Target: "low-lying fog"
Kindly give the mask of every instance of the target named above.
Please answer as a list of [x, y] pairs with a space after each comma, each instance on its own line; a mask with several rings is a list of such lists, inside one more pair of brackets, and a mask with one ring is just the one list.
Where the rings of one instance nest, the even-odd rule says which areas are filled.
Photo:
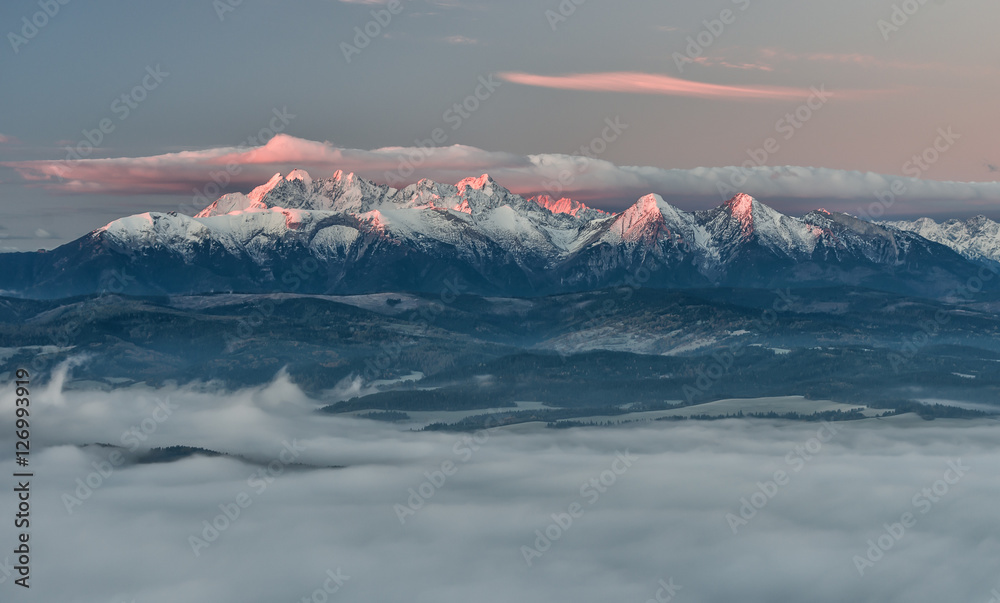
[[[32, 391], [31, 589], [15, 586], [13, 477], [5, 476], [0, 583], [4, 600], [122, 603], [333, 601], [443, 603], [666, 601], [716, 603], [989, 601], [1000, 584], [1000, 444], [996, 421], [940, 421], [876, 420], [830, 425], [758, 420], [658, 422], [620, 427], [517, 432], [503, 429], [474, 434], [410, 432], [396, 425], [314, 413], [319, 406], [281, 376], [266, 388], [228, 393], [182, 388], [63, 392], [60, 380]], [[97, 442], [142, 449], [175, 445], [199, 446], [251, 459], [193, 457], [172, 463], [114, 466], [113, 449], [77, 446]], [[13, 468], [14, 395], [8, 390], [0, 400], [0, 444]]]

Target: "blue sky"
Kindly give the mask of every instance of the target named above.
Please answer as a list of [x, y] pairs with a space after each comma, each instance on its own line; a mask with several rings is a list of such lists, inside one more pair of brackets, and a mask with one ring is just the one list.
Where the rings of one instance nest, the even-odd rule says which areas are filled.
[[[156, 3], [13, 0], [0, 6], [0, 217], [0, 248], [34, 249], [72, 240], [120, 215], [192, 205], [191, 181], [212, 182], [205, 159], [216, 150], [269, 140], [276, 110], [290, 117], [278, 122], [284, 143], [230, 181], [227, 190], [246, 190], [275, 172], [303, 164], [316, 177], [329, 177], [343, 156], [345, 169], [385, 181], [384, 159], [364, 152], [428, 141], [439, 128], [445, 134], [410, 178], [507, 173], [497, 180], [518, 192], [565, 194], [608, 209], [619, 210], [647, 191], [689, 210], [719, 203], [710, 185], [689, 183], [705, 175], [689, 170], [753, 164], [748, 191], [789, 214], [826, 206], [857, 214], [899, 177], [916, 177], [886, 215], [996, 215], [1000, 189], [991, 185], [946, 186], [918, 181], [994, 182], [1000, 159], [995, 101], [1000, 91], [1000, 43], [993, 32], [1000, 10], [995, 2], [847, 0], [835, 3], [752, 0], [671, 1], [443, 0], [356, 1], [196, 0]], [[517, 163], [587, 165], [567, 186], [552, 188], [553, 173], [509, 169]], [[615, 169], [637, 165], [669, 172], [641, 178]], [[795, 186], [771, 188], [768, 183], [793, 177], [782, 166], [800, 166]], [[607, 141], [607, 119], [629, 125]], [[324, 143], [333, 153], [318, 161], [312, 142]], [[828, 91], [831, 96], [820, 104], [812, 91]], [[66, 145], [81, 151], [70, 163]], [[573, 160], [588, 148], [593, 158]]]

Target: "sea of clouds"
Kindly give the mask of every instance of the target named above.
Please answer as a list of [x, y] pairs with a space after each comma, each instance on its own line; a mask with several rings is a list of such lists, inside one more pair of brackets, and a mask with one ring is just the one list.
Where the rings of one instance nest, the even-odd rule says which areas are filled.
[[[702, 602], [989, 602], [1000, 585], [1000, 511], [1000, 447], [996, 421], [943, 421], [875, 420], [834, 425], [760, 420], [661, 422], [620, 427], [522, 431], [501, 428], [472, 434], [414, 432], [395, 425], [316, 413], [321, 402], [309, 399], [282, 374], [264, 388], [225, 392], [206, 386], [66, 391], [62, 375], [32, 392], [31, 589], [14, 586], [14, 479], [5, 471], [0, 509], [0, 592], [4, 601], [135, 603], [328, 601], [446, 603], [660, 601]], [[198, 456], [167, 464], [113, 464], [112, 449], [86, 445], [98, 442], [139, 449], [176, 445], [199, 446], [246, 458]], [[0, 446], [13, 470], [14, 392], [0, 393]]]

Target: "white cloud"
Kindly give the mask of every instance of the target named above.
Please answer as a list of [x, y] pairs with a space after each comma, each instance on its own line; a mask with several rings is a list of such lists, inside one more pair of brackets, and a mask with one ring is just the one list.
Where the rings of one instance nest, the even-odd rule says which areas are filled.
[[886, 215], [931, 212], [996, 211], [1000, 200], [1000, 182], [950, 182], [916, 179], [865, 172], [794, 166], [728, 167], [681, 169], [616, 165], [605, 160], [560, 154], [521, 155], [456, 145], [433, 148], [391, 147], [372, 150], [351, 149], [280, 134], [258, 149], [220, 148], [135, 158], [128, 157], [74, 161], [27, 161], [2, 164], [16, 169], [27, 182], [65, 193], [165, 193], [191, 196], [194, 190], [204, 190], [215, 175], [231, 164], [241, 166], [238, 174], [231, 176], [231, 186], [246, 191], [268, 180], [276, 172], [305, 167], [317, 177], [329, 177], [338, 168], [382, 183], [409, 184], [421, 178], [453, 183], [471, 175], [490, 173], [500, 184], [523, 195], [543, 193], [593, 202], [609, 209], [622, 209], [640, 196], [653, 192], [663, 195], [668, 202], [706, 207], [717, 205], [737, 190], [751, 194], [784, 211], [804, 213], [821, 204], [828, 209], [860, 214], [881, 194], [885, 199], [895, 184], [906, 189], [890, 203]]

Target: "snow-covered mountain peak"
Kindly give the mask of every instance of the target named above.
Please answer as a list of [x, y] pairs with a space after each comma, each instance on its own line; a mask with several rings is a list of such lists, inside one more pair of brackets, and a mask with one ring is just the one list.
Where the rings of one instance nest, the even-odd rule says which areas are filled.
[[224, 195], [195, 215], [194, 218], [201, 218], [250, 211], [256, 211], [268, 209], [267, 205], [257, 199], [257, 201], [250, 199], [246, 194], [236, 192]]
[[872, 232], [873, 228], [878, 229], [879, 227], [871, 223], [842, 212], [833, 212], [823, 209], [818, 209], [810, 212], [801, 218], [801, 221], [807, 224], [816, 224], [824, 226], [831, 224], [839, 224], [850, 228], [859, 232]]
[[754, 228], [754, 214], [759, 205], [753, 197], [744, 193], [739, 193], [726, 202], [725, 206], [728, 211], [729, 215], [740, 223], [744, 236], [747, 236], [753, 232]]
[[253, 189], [247, 196], [250, 200], [256, 204], [262, 204], [264, 197], [281, 184], [284, 180], [280, 172], [272, 176], [270, 180], [266, 183]]
[[102, 233], [122, 249], [131, 250], [158, 246], [169, 247], [185, 256], [189, 255], [198, 244], [211, 237], [211, 231], [196, 219], [177, 213], [148, 212], [118, 219], [95, 232]]
[[286, 181], [293, 181], [297, 180], [303, 182], [307, 189], [312, 187], [313, 181], [309, 173], [302, 169], [293, 169], [285, 178]]
[[487, 174], [484, 174], [477, 178], [475, 177], [466, 178], [462, 180], [456, 185], [460, 194], [464, 194], [466, 189], [469, 188], [483, 192], [488, 195], [493, 195], [493, 187], [496, 183], [494, 179]]
[[750, 213], [754, 207], [756, 199], [750, 195], [745, 193], [738, 193], [726, 202], [726, 206], [730, 208], [730, 211], [734, 214], [741, 214]]
[[741, 192], [716, 209], [695, 213], [714, 240], [721, 242], [720, 250], [724, 257], [737, 252], [741, 245], [754, 241], [779, 256], [791, 258], [800, 258], [811, 254], [817, 243], [818, 232], [801, 220], [784, 215], [748, 195]]
[[557, 200], [548, 195], [541, 195], [529, 198], [526, 200], [533, 202], [555, 214], [566, 214], [575, 217], [596, 217], [613, 215], [608, 212], [594, 208], [592, 208], [581, 202], [564, 197]]
[[349, 185], [353, 184], [360, 179], [354, 172], [345, 172], [342, 170], [336, 170], [330, 179], [335, 182], [341, 182], [345, 184]]
[[616, 240], [633, 243], [643, 240], [655, 240], [665, 228], [665, 219], [660, 205], [669, 207], [660, 195], [650, 194], [643, 197], [615, 218], [609, 232], [612, 240]]
[[911, 221], [903, 221], [885, 222], [884, 224], [915, 233], [926, 239], [945, 245], [967, 258], [978, 261], [985, 260], [1000, 262], [1000, 224], [981, 215], [964, 220], [952, 219], [940, 223], [930, 218], [921, 218]]
[[640, 198], [633, 206], [633, 207], [640, 215], [655, 219], [663, 218], [663, 212], [660, 210], [664, 207], [671, 207], [659, 194], [649, 194]]

